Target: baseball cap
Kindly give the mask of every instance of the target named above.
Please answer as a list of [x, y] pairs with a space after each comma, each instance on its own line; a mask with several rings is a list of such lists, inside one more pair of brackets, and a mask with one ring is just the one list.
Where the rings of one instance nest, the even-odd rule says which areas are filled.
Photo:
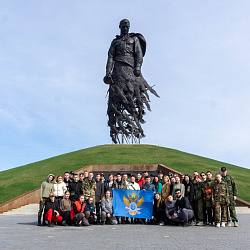
[[226, 167], [222, 167], [221, 170], [223, 172], [225, 172], [227, 170]]

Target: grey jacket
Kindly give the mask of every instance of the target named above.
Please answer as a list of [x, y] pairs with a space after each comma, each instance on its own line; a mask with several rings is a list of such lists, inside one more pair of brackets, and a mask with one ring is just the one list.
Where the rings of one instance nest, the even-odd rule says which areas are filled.
[[166, 215], [168, 212], [168, 215], [170, 211], [170, 213], [174, 211], [174, 207], [176, 202], [176, 200], [171, 201], [173, 202], [168, 202], [166, 205], [165, 209]]
[[109, 201], [105, 198], [101, 201], [101, 205], [102, 211], [104, 211], [106, 213], [113, 214], [113, 198], [110, 198]]

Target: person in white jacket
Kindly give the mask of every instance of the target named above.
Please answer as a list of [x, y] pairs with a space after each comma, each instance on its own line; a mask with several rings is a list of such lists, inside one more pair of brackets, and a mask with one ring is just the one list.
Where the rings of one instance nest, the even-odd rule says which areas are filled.
[[135, 178], [136, 179], [134, 175], [132, 175], [130, 179], [130, 181], [127, 186], [127, 189], [132, 190], [140, 190], [140, 188], [139, 184], [135, 182]]
[[[135, 182], [135, 178], [136, 179], [134, 175], [132, 175], [130, 179], [130, 181], [127, 185], [127, 189], [130, 190], [140, 190], [140, 186], [139, 184]], [[135, 223], [135, 220], [132, 218], [130, 218], [130, 222], [131, 224]], [[128, 223], [128, 217], [126, 217], [126, 223]]]
[[54, 184], [54, 194], [56, 198], [56, 201], [60, 203], [61, 199], [62, 200], [66, 190], [67, 190], [66, 184], [63, 182], [63, 178], [62, 175], [58, 175]]

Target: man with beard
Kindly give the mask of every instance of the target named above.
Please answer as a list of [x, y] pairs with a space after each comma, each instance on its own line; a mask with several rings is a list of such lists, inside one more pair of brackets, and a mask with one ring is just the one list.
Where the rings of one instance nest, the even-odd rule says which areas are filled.
[[184, 222], [183, 226], [186, 227], [190, 226], [189, 225], [188, 221], [192, 219], [194, 217], [194, 213], [187, 197], [183, 197], [180, 189], [176, 189], [175, 191], [176, 201], [174, 208], [174, 213], [171, 219], [175, 222]]

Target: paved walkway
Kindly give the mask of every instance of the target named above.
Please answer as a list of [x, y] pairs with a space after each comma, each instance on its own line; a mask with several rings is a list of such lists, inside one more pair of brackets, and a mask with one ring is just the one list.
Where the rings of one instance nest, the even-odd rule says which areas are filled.
[[74, 249], [134, 249], [192, 249], [233, 249], [250, 250], [250, 215], [238, 215], [239, 221], [239, 228], [217, 228], [209, 226], [201, 227], [196, 226], [187, 228], [174, 226], [133, 225], [99, 226], [79, 227], [67, 227], [57, 226], [53, 228], [43, 227], [36, 226], [38, 216], [29, 214], [30, 215], [0, 215], [0, 236], [1, 248], [6, 249], [63, 249], [61, 248], [69, 249], [70, 247]]

